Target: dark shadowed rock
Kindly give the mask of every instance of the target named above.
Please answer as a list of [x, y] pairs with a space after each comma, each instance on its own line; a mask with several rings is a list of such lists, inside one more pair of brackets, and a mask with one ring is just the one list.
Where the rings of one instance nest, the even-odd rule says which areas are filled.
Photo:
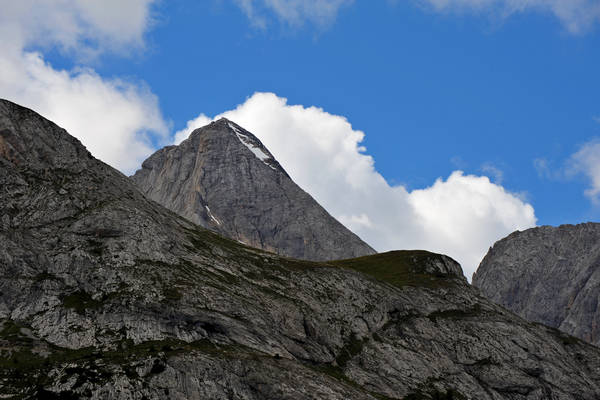
[[473, 278], [473, 283], [489, 298], [531, 321], [539, 322], [561, 330], [595, 344], [600, 344], [600, 309], [598, 305], [600, 301], [600, 224], [587, 223], [578, 225], [565, 225], [558, 227], [544, 226], [514, 233], [496, 243], [485, 257]]
[[0, 100], [0, 377], [1, 398], [52, 399], [414, 399], [469, 399], [488, 400], [597, 399], [600, 388], [600, 349], [544, 326], [531, 324], [484, 298], [465, 281], [459, 265], [450, 258], [423, 251], [401, 251], [326, 263], [289, 259], [241, 245], [198, 226], [146, 198], [125, 176], [90, 156], [80, 143], [60, 128], [31, 111]]
[[374, 250], [336, 220], [308, 194], [295, 184], [271, 154], [255, 136], [234, 123], [225, 119], [221, 119], [195, 131], [178, 146], [168, 146], [156, 152], [143, 163], [142, 168], [131, 178], [146, 196], [195, 223], [250, 246], [296, 258], [312, 260], [324, 260], [348, 258], [373, 254]]

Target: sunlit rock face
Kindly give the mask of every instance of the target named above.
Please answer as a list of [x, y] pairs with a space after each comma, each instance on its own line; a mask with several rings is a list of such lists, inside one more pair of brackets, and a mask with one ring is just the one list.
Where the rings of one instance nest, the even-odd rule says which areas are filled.
[[293, 182], [285, 171], [255, 135], [226, 119], [221, 119], [195, 131], [179, 145], [166, 147], [158, 151], [146, 160], [132, 179], [146, 196], [197, 224], [253, 247], [300, 259], [315, 260], [328, 260], [357, 257], [376, 253], [373, 249], [336, 220], [309, 195]]
[[594, 223], [575, 225], [565, 225], [558, 227], [544, 226], [514, 233], [496, 243], [487, 254], [473, 278], [473, 282], [487, 297], [529, 320], [542, 323], [556, 328], [594, 344], [600, 344], [600, 309], [598, 305], [600, 301], [600, 224]]

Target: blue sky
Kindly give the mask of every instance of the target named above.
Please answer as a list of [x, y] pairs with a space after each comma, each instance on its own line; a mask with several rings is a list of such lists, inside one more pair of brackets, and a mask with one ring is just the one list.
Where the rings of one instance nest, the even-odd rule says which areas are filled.
[[[537, 0], [521, 10], [508, 9], [503, 0], [485, 0], [490, 6], [475, 7], [470, 0], [374, 1], [323, 0], [332, 7], [322, 18], [316, 18], [302, 0], [242, 0], [168, 1], [135, 0], [141, 4], [121, 12], [144, 13], [139, 28], [113, 30], [113, 23], [97, 22], [73, 10], [73, 25], [81, 28], [71, 43], [52, 26], [45, 35], [26, 34], [26, 19], [37, 11], [21, 10], [8, 17], [24, 26], [16, 36], [22, 42], [13, 63], [25, 63], [25, 54], [38, 54], [50, 73], [63, 71], [71, 82], [89, 73], [99, 86], [107, 84], [121, 96], [143, 103], [138, 118], [118, 126], [114, 131], [154, 131], [135, 158], [141, 160], [155, 148], [170, 143], [173, 134], [199, 115], [214, 116], [235, 108], [257, 92], [272, 93], [287, 100], [287, 105], [317, 106], [330, 114], [345, 117], [354, 130], [366, 133], [361, 144], [375, 162], [375, 169], [392, 186], [401, 185], [409, 191], [430, 188], [437, 178], [447, 179], [453, 171], [462, 170], [467, 175], [485, 177], [534, 208], [538, 224], [576, 223], [598, 219], [600, 212], [594, 195], [585, 195], [600, 174], [600, 164], [595, 164], [593, 140], [600, 135], [600, 51], [600, 35], [596, 24], [600, 19], [600, 7], [596, 1]], [[76, 135], [83, 123], [69, 125], [70, 114], [56, 112], [57, 100], [28, 104], [34, 96], [13, 84], [0, 85], [0, 96], [18, 101], [52, 117]], [[300, 14], [291, 17], [279, 12], [274, 4], [287, 5]], [[139, 121], [149, 112], [156, 114], [152, 123]], [[585, 160], [573, 155], [583, 148], [588, 150]], [[299, 182], [311, 193], [309, 177]], [[319, 201], [327, 203], [326, 195], [315, 195]], [[93, 139], [81, 140], [93, 149]], [[563, 4], [573, 5], [565, 15]], [[253, 7], [251, 16], [244, 3]], [[60, 98], [71, 96], [74, 88]]]

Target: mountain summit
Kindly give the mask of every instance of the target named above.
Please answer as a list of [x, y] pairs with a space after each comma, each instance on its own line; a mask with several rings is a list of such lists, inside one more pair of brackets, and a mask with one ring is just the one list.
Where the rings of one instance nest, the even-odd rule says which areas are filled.
[[483, 260], [473, 278], [473, 285], [478, 286], [487, 297], [529, 320], [545, 324], [600, 346], [600, 311], [598, 307], [600, 300], [600, 223], [587, 223], [576, 225], [564, 225], [557, 227], [543, 226], [514, 233], [496, 243]]
[[373, 254], [374, 250], [335, 219], [308, 194], [297, 185], [258, 138], [232, 121], [223, 118], [197, 130], [178, 146], [168, 146], [156, 152], [146, 160], [132, 178], [146, 196], [197, 224], [250, 246], [296, 258], [311, 260], [341, 259]]

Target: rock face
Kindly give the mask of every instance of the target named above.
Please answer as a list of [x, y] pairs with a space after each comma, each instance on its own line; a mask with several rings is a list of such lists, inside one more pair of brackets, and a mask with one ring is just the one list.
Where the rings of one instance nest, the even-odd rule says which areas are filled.
[[179, 145], [166, 147], [158, 151], [146, 160], [132, 179], [146, 196], [197, 224], [253, 247], [300, 259], [315, 260], [331, 260], [374, 254], [374, 250], [336, 220], [309, 195], [293, 182], [285, 171], [255, 135], [226, 119], [222, 119], [195, 131]]
[[600, 224], [588, 223], [577, 225], [565, 225], [558, 227], [545, 226], [514, 233], [496, 243], [486, 255], [473, 278], [473, 285], [477, 286], [487, 297], [531, 321], [539, 322], [554, 327], [592, 343], [600, 345], [600, 268]]
[[129, 179], [91, 156], [82, 145], [60, 128], [31, 111], [0, 100], [0, 394], [1, 398], [68, 399], [429, 399], [527, 400], [534, 399], [597, 399], [600, 392], [600, 349], [550, 328], [529, 323], [479, 295], [464, 279], [459, 265], [448, 257], [421, 251], [403, 251], [325, 263], [289, 259], [241, 245], [198, 226], [145, 198]]

